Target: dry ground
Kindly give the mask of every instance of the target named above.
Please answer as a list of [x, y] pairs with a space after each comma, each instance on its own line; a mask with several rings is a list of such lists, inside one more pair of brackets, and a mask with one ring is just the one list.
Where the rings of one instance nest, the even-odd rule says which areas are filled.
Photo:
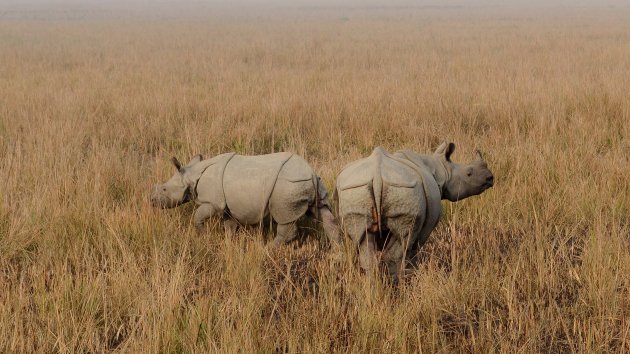
[[[626, 352], [630, 351], [630, 8], [529, 11], [440, 7], [276, 9], [258, 12], [202, 7], [189, 11], [144, 13], [85, 8], [0, 10], [0, 113], [0, 352], [215, 352]], [[328, 187], [344, 164], [368, 154], [376, 145], [430, 152], [443, 138], [456, 142], [455, 161], [469, 161], [475, 148], [483, 149], [496, 177], [496, 186], [481, 196], [445, 206], [445, 215], [423, 251], [421, 267], [398, 288], [366, 280], [349, 259], [340, 265], [329, 259], [324, 242], [306, 225], [304, 240], [270, 254], [263, 245], [269, 231], [246, 230], [227, 240], [217, 222], [198, 236], [191, 225], [191, 206], [166, 211], [150, 209], [147, 198], [150, 186], [173, 174], [168, 160], [173, 154], [184, 160], [199, 152], [210, 155], [233, 150], [249, 154], [286, 150], [302, 154], [319, 171]]]

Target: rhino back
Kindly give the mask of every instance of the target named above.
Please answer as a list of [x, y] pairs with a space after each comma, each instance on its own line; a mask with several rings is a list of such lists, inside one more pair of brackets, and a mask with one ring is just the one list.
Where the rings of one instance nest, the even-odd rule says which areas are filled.
[[384, 186], [393, 186], [411, 188], [418, 183], [418, 176], [410, 167], [391, 156], [382, 149], [377, 148], [371, 155], [363, 159], [358, 160], [346, 166], [339, 175], [337, 179], [337, 189], [340, 191], [348, 189], [367, 185], [372, 182], [376, 174], [379, 174], [382, 179]]
[[279, 173], [278, 178], [288, 181], [295, 182], [310, 180], [313, 178], [314, 172], [310, 165], [301, 157], [297, 155], [292, 155], [284, 164], [281, 169]]
[[248, 156], [235, 155], [227, 165], [223, 177], [223, 188], [227, 207], [231, 215], [242, 224], [259, 224], [269, 212], [269, 198], [274, 187], [279, 173], [282, 167], [292, 155], [291, 153], [277, 153], [268, 155]]
[[367, 185], [373, 180], [374, 175], [373, 171], [375, 162], [370, 160], [368, 156], [368, 158], [361, 159], [353, 162], [348, 165], [338, 174], [336, 182], [336, 187], [338, 191], [354, 188]]
[[422, 182], [419, 178], [418, 174], [411, 168], [397, 159], [387, 155], [382, 161], [380, 168], [380, 171], [384, 186], [390, 187], [413, 188]]

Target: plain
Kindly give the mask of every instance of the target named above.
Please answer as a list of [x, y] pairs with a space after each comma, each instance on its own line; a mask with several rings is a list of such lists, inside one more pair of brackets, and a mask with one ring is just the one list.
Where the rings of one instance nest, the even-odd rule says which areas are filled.
[[[0, 340], [1, 352], [357, 352], [630, 352], [630, 8], [551, 11], [447, 7], [295, 7], [250, 11], [199, 5], [194, 11], [141, 13], [85, 8], [4, 11], [0, 23]], [[469, 161], [475, 148], [483, 150], [496, 179], [493, 190], [455, 205], [444, 201], [445, 215], [424, 250], [420, 268], [397, 288], [368, 280], [358, 272], [351, 256], [340, 264], [330, 259], [314, 225], [305, 225], [303, 240], [271, 254], [264, 246], [268, 231], [246, 230], [228, 239], [217, 222], [199, 236], [191, 225], [191, 206], [167, 211], [151, 209], [148, 200], [150, 186], [172, 175], [171, 156], [187, 159], [198, 153], [209, 155], [230, 151], [249, 154], [286, 150], [304, 155], [330, 188], [343, 165], [369, 153], [376, 146], [430, 152], [445, 138], [456, 143], [455, 161]]]

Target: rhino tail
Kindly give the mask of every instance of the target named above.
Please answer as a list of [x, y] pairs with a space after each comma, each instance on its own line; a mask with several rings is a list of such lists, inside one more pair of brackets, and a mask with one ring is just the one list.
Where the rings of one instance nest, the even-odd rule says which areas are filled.
[[382, 210], [382, 193], [383, 187], [382, 182], [382, 178], [379, 173], [375, 175], [372, 181], [372, 188], [371, 188], [373, 195], [374, 205], [372, 209], [372, 217], [373, 221], [369, 231], [373, 233], [377, 232], [380, 234], [382, 230], [382, 216], [381, 218]]
[[320, 186], [320, 180], [318, 176], [314, 173], [313, 172], [312, 177], [313, 185], [315, 189], [315, 212], [314, 212], [316, 220], [321, 220], [320, 213], [321, 197], [319, 190]]
[[338, 190], [336, 185], [333, 191], [332, 201], [333, 200], [334, 202], [334, 210], [333, 212], [336, 217], [339, 217], [339, 195]]
[[374, 201], [374, 206], [372, 209], [372, 216], [373, 222], [368, 231], [374, 233], [378, 232], [380, 234], [382, 231], [382, 210], [383, 188], [383, 181], [381, 173], [381, 168], [382, 154], [378, 153], [374, 154], [377, 159], [371, 185], [372, 196]]

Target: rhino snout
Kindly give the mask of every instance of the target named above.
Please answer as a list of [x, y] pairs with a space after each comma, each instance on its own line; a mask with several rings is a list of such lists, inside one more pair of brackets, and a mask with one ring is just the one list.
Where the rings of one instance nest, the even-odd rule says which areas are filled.
[[494, 183], [494, 179], [493, 175], [489, 175], [486, 179], [486, 188], [488, 188], [493, 187]]
[[152, 206], [155, 207], [162, 207], [164, 204], [164, 198], [163, 194], [166, 190], [166, 188], [159, 185], [155, 185], [152, 190], [150, 197], [150, 201]]

